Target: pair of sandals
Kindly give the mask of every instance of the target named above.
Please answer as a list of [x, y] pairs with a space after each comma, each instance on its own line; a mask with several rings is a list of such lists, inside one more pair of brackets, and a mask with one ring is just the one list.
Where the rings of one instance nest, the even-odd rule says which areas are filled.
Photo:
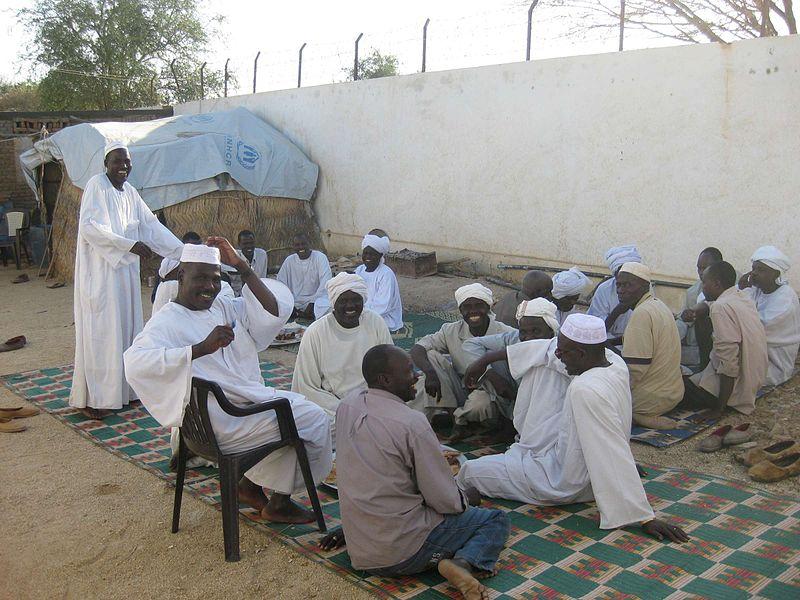
[[717, 451], [724, 447], [741, 444], [749, 441], [753, 436], [754, 432], [750, 423], [745, 423], [736, 426], [726, 425], [715, 430], [698, 444], [698, 451], [708, 453]]
[[765, 482], [775, 482], [800, 475], [800, 444], [790, 439], [786, 439], [762, 448], [755, 448], [735, 457], [738, 462], [748, 467], [748, 474], [754, 481]]
[[26, 430], [27, 426], [15, 422], [16, 419], [26, 418], [34, 416], [39, 414], [39, 410], [35, 408], [26, 406], [21, 406], [10, 408], [0, 408], [0, 433], [18, 433]]

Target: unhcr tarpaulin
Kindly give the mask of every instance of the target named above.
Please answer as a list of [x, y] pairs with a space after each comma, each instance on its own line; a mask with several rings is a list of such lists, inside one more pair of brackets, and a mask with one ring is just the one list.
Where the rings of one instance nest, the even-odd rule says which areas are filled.
[[68, 127], [34, 144], [34, 148], [19, 156], [28, 184], [36, 191], [34, 169], [44, 163], [54, 160], [62, 161], [72, 182], [82, 189], [91, 177], [103, 171], [103, 150], [108, 141], [121, 141], [129, 146], [133, 167], [128, 180], [136, 188], [153, 211], [179, 203], [202, 194], [218, 190], [243, 189], [256, 196], [310, 200], [317, 183], [318, 166], [280, 132], [244, 108], [225, 111], [179, 116], [143, 122], [115, 122], [83, 124]]

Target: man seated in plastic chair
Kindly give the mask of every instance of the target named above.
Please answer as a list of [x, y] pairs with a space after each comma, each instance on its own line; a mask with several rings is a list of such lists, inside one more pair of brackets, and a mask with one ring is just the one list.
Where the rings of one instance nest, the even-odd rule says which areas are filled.
[[[301, 395], [266, 387], [260, 372], [258, 352], [267, 348], [288, 320], [294, 307], [293, 297], [287, 288], [275, 280], [261, 280], [224, 237], [210, 237], [205, 245], [185, 245], [181, 259], [178, 296], [154, 315], [124, 354], [125, 370], [129, 383], [152, 416], [164, 427], [180, 427], [190, 395], [192, 376], [217, 382], [230, 402], [243, 406], [284, 397], [289, 398], [299, 436], [304, 441], [315, 485], [328, 475], [332, 466], [332, 452], [329, 422], [325, 412]], [[315, 514], [290, 501], [290, 494], [306, 490], [295, 452], [290, 446], [272, 453], [246, 472], [239, 485], [239, 499], [260, 511], [262, 517], [273, 522], [302, 523], [315, 521]], [[236, 417], [223, 412], [213, 397], [209, 397], [209, 414], [219, 448], [226, 453], [245, 451], [279, 439], [280, 433], [274, 412], [268, 411], [245, 417]], [[241, 298], [221, 295], [221, 260], [241, 273], [244, 286]]]

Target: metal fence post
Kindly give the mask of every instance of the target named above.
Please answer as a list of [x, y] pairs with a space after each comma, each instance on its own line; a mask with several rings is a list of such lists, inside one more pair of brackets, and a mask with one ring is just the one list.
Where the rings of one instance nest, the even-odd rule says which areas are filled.
[[355, 41], [354, 64], [353, 77], [354, 81], [359, 79], [359, 75], [358, 71], [359, 67], [358, 58], [358, 49], [360, 40], [363, 36], [363, 32], [358, 35]]
[[225, 63], [224, 72], [224, 97], [227, 97], [228, 93], [228, 83], [229, 75], [228, 68], [229, 60], [231, 59], [227, 58]]
[[257, 66], [258, 60], [260, 56], [260, 52], [259, 50], [254, 60], [253, 81], [253, 94], [257, 93], [256, 92], [257, 70]]
[[538, 4], [538, 0], [533, 0], [528, 10], [527, 31], [526, 57], [526, 61], [530, 61], [530, 54], [532, 38], [532, 15], [533, 11]]
[[422, 68], [421, 70], [423, 73], [426, 72], [426, 65], [427, 43], [427, 29], [431, 19], [427, 18], [424, 25], [423, 30], [422, 58]]
[[302, 65], [303, 51], [306, 46], [306, 43], [303, 43], [299, 50], [298, 68], [298, 72], [297, 87], [300, 88], [301, 86], [302, 69]]
[[201, 99], [205, 99], [204, 74], [204, 70], [207, 64], [207, 62], [205, 62], [201, 65], [200, 70], [200, 83]]

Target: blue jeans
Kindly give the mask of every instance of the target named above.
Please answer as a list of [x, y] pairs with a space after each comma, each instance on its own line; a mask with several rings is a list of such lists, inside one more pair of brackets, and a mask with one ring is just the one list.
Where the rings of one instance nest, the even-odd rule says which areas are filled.
[[432, 531], [418, 552], [410, 558], [395, 566], [368, 570], [369, 574], [384, 577], [410, 575], [422, 572], [435, 567], [440, 560], [454, 558], [464, 560], [477, 570], [492, 571], [509, 534], [509, 525], [507, 517], [502, 510], [469, 507], [464, 513], [453, 515], [446, 515], [444, 520]]

